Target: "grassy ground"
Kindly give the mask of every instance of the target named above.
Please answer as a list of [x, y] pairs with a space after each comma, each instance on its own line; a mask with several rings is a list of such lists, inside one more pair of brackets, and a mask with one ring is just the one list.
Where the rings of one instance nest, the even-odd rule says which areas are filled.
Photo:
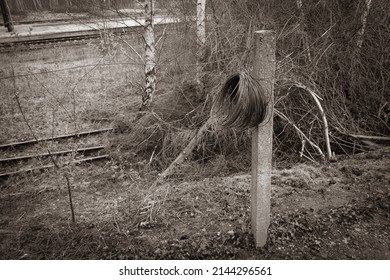
[[273, 171], [272, 186], [272, 214], [267, 245], [262, 249], [254, 248], [249, 222], [250, 218], [249, 208], [250, 174], [238, 174], [225, 177], [210, 177], [199, 180], [190, 179], [166, 182], [154, 189], [150, 188], [151, 180], [143, 179], [135, 170], [124, 170], [112, 162], [102, 162], [98, 165], [74, 167], [70, 170], [76, 216], [76, 224], [71, 223], [69, 206], [65, 180], [57, 173], [32, 174], [25, 177], [12, 178], [1, 184], [0, 207], [0, 259], [7, 259], [389, 259], [389, 201], [390, 195], [388, 166], [390, 159], [390, 149], [358, 155], [351, 158], [340, 159], [336, 162], [328, 165], [315, 165], [301, 164], [288, 169], [277, 169]]

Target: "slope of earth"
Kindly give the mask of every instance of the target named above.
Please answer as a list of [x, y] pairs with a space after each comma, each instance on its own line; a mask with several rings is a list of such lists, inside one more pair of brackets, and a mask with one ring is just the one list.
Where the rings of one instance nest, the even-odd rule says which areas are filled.
[[70, 221], [67, 185], [61, 172], [34, 174], [21, 178], [11, 178], [0, 185], [0, 259], [7, 259], [390, 259], [390, 238], [389, 234], [390, 208], [390, 147], [377, 151], [360, 154], [325, 165], [301, 164], [289, 169], [274, 170], [272, 180], [272, 213], [267, 244], [263, 249], [255, 249], [251, 235], [249, 206], [250, 175], [242, 174], [226, 177], [216, 177], [195, 181], [171, 181], [154, 188], [134, 170], [126, 170], [112, 162], [89, 166], [78, 166], [66, 171], [70, 179], [76, 216], [76, 224]]

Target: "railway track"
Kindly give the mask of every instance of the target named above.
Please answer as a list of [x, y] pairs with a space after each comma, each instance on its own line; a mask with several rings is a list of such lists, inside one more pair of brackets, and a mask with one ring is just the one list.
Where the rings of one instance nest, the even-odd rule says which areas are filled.
[[[55, 137], [35, 139], [4, 144], [0, 145], [0, 151], [9, 156], [0, 158], [0, 179], [5, 179], [11, 176], [54, 168], [56, 167], [56, 162], [63, 157], [68, 157], [65, 162], [61, 159], [62, 165], [73, 164], [78, 164], [108, 159], [108, 155], [103, 153], [105, 145], [96, 145], [95, 142], [101, 140], [99, 135], [113, 131], [110, 127], [105, 129], [93, 130], [77, 133], [60, 135]], [[55, 148], [48, 149], [40, 147], [42, 143], [48, 143], [56, 142]], [[79, 146], [76, 148], [62, 148], [69, 146], [69, 141], [74, 146]], [[90, 140], [90, 144], [84, 144]], [[86, 147], [78, 147], [82, 145], [86, 145]], [[92, 142], [90, 137], [93, 137]]]
[[[0, 51], [5, 52], [12, 52], [15, 48], [30, 49], [35, 49], [46, 48], [50, 46], [58, 46], [81, 44], [85, 44], [90, 41], [95, 39], [100, 38], [105, 31], [95, 29], [97, 30], [71, 31], [59, 33], [37, 35], [31, 36], [19, 36], [7, 38], [0, 38]], [[135, 26], [137, 27], [125, 28], [110, 28], [110, 32], [123, 35], [139, 32], [141, 27]]]
[[82, 35], [78, 36], [71, 36], [56, 38], [47, 38], [37, 39], [27, 40], [29, 39], [24, 40], [5, 42], [0, 42], [0, 51], [14, 51], [14, 47], [22, 47], [26, 48], [33, 49], [45, 48], [52, 45], [78, 44], [82, 44], [90, 40], [94, 39], [98, 37], [97, 35]]
[[61, 46], [70, 45], [85, 44], [90, 41], [98, 38], [102, 35], [97, 31], [90, 34], [82, 34], [78, 35], [72, 34], [62, 34], [61, 37], [56, 36], [48, 38], [43, 37], [41, 38], [25, 38], [18, 40], [6, 41], [0, 42], [0, 51], [5, 52], [11, 52], [15, 50], [15, 48], [24, 49], [37, 49], [46, 48], [52, 46]]
[[[128, 26], [124, 23], [114, 27], [103, 28], [102, 26], [93, 26], [97, 23], [85, 23], [86, 26], [92, 25], [89, 29], [83, 30], [66, 30], [68, 31], [40, 34], [29, 34], [17, 35], [9, 37], [0, 38], [0, 51], [5, 52], [12, 52], [16, 48], [20, 47], [22, 48], [35, 49], [46, 48], [52, 45], [59, 45], [61, 46], [69, 44], [73, 45], [76, 44], [84, 44], [87, 42], [101, 37], [103, 32], [104, 33], [108, 32], [120, 35], [129, 35], [133, 33], [140, 33], [143, 29], [143, 25], [134, 25]], [[160, 22], [156, 24], [163, 29], [164, 26], [172, 23], [177, 24], [177, 21]], [[53, 23], [51, 24], [55, 26], [57, 24]], [[50, 26], [49, 22], [46, 26]], [[119, 23], [122, 21], [120, 18]], [[31, 27], [33, 30], [34, 25]]]

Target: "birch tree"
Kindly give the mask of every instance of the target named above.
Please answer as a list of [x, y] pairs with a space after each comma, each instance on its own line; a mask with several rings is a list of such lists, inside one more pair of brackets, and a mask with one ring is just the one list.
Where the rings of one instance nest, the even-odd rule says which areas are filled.
[[26, 5], [25, 5], [24, 1], [20, 0], [16, 0], [16, 4], [18, 12], [19, 11], [23, 11], [27, 9]]
[[358, 69], [359, 67], [359, 63], [361, 60], [361, 54], [364, 36], [367, 24], [367, 20], [372, 4], [372, 0], [363, 0], [364, 4], [363, 11], [361, 17], [361, 26], [357, 33], [356, 43], [351, 60], [351, 66], [349, 80], [350, 87], [349, 91], [349, 95], [347, 98], [351, 99], [351, 103], [354, 104], [355, 102], [356, 95], [355, 91], [357, 90], [357, 81], [359, 78], [359, 73]]
[[58, 0], [50, 0], [49, 3], [49, 7], [52, 11], [53, 10], [58, 7]]
[[362, 49], [363, 39], [367, 23], [367, 18], [372, 4], [372, 0], [365, 0], [365, 7], [361, 17], [361, 27], [357, 35], [357, 47], [360, 51], [361, 47]]
[[197, 0], [197, 26], [196, 30], [197, 36], [197, 55], [196, 59], [197, 83], [199, 90], [202, 86], [201, 75], [203, 68], [201, 64], [201, 60], [203, 56], [204, 51], [204, 47], [206, 40], [205, 18], [205, 16], [206, 0]]
[[145, 50], [144, 61], [145, 65], [144, 69], [145, 73], [145, 88], [142, 95], [142, 104], [140, 110], [144, 111], [149, 110], [151, 105], [153, 96], [155, 91], [156, 83], [156, 50], [155, 46], [154, 25], [153, 20], [154, 0], [145, 0], [144, 6], [145, 14], [144, 36], [145, 46]]

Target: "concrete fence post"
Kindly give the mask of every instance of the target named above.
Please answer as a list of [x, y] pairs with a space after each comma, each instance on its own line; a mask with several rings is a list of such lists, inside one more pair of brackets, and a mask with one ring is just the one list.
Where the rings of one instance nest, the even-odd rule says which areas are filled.
[[272, 157], [273, 119], [274, 97], [275, 61], [276, 36], [274, 31], [265, 30], [261, 31], [256, 31], [254, 35], [254, 43], [255, 47], [253, 53], [252, 66], [249, 71], [252, 77], [259, 81], [265, 91], [268, 101], [267, 110], [267, 114], [264, 122], [254, 129], [252, 133], [252, 175], [251, 198], [251, 222], [252, 232], [254, 236], [256, 247], [261, 247], [266, 244], [268, 227], [270, 223], [270, 207], [271, 185]]

